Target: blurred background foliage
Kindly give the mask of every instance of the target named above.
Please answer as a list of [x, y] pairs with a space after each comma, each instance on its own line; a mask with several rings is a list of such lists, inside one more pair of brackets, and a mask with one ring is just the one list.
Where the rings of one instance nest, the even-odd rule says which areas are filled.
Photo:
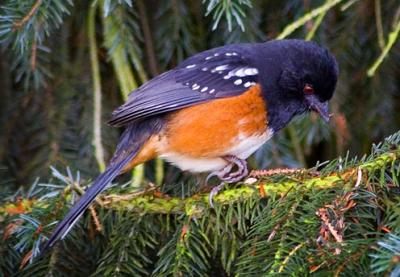
[[[39, 249], [39, 245], [54, 227], [54, 220], [61, 217], [72, 200], [68, 190], [77, 184], [88, 184], [103, 168], [112, 154], [122, 130], [109, 127], [106, 122], [112, 110], [122, 103], [130, 92], [151, 78], [176, 65], [191, 54], [210, 48], [234, 42], [258, 42], [276, 38], [294, 38], [311, 39], [327, 47], [337, 57], [340, 67], [340, 76], [336, 93], [331, 103], [333, 115], [329, 127], [313, 114], [296, 119], [253, 156], [250, 161], [252, 168], [307, 167], [341, 156], [325, 168], [327, 174], [336, 171], [353, 172], [358, 163], [347, 158], [370, 153], [372, 143], [377, 142], [400, 129], [400, 45], [398, 41], [400, 30], [400, 6], [398, 0], [202, 0], [95, 0], [91, 1], [35, 0], [16, 1], [5, 0], [0, 2], [0, 196], [10, 196], [3, 201], [28, 200], [28, 207], [37, 200], [44, 201], [48, 206], [13, 213], [3, 208], [11, 216], [6, 221], [0, 213], [1, 233], [0, 264], [4, 274], [9, 275], [19, 267], [23, 269]], [[92, 226], [91, 219], [99, 217], [104, 229], [101, 235], [95, 235], [94, 227], [78, 229], [67, 238], [68, 246], [56, 247], [49, 260], [36, 261], [24, 274], [53, 275], [53, 270], [80, 275], [91, 273], [95, 276], [114, 275], [180, 275], [191, 265], [192, 275], [200, 275], [207, 271], [216, 272], [214, 276], [266, 271], [273, 275], [279, 272], [313, 272], [330, 265], [340, 274], [349, 260], [353, 266], [347, 272], [348, 276], [389, 271], [397, 277], [400, 271], [398, 257], [400, 241], [399, 224], [398, 157], [390, 153], [400, 142], [400, 135], [396, 134], [382, 146], [375, 147], [369, 160], [374, 166], [366, 167], [366, 186], [352, 194], [342, 188], [320, 191], [300, 186], [281, 199], [276, 195], [261, 201], [249, 201], [205, 211], [200, 221], [193, 220], [191, 211], [170, 215], [163, 215], [153, 211], [139, 218], [129, 212], [117, 212], [107, 209], [91, 210], [91, 217], [86, 215], [80, 226]], [[310, 256], [303, 246], [314, 247], [314, 238], [321, 224], [315, 214], [322, 206], [343, 213], [353, 207], [353, 198], [358, 204], [346, 220], [346, 249], [333, 255], [331, 244], [323, 255]], [[137, 183], [150, 181], [162, 186], [161, 190], [171, 195], [188, 196], [196, 191], [201, 180], [157, 160], [136, 169], [133, 180]], [[124, 194], [129, 184], [116, 189]], [[372, 256], [364, 250], [372, 248], [377, 252]], [[382, 231], [394, 232], [383, 238]], [[118, 182], [131, 181], [129, 175]], [[375, 159], [381, 154], [388, 160]], [[286, 179], [279, 177], [274, 182], [278, 183]], [[254, 252], [255, 243], [260, 251]]]
[[[0, 181], [3, 188], [13, 189], [31, 184], [37, 177], [45, 178], [50, 175], [49, 165], [61, 168], [68, 166], [80, 171], [85, 178], [93, 178], [111, 156], [121, 131], [105, 124], [110, 112], [123, 102], [129, 92], [150, 78], [176, 65], [188, 56], [200, 51], [225, 44], [239, 42], [257, 42], [276, 38], [286, 26], [314, 10], [287, 38], [311, 38], [330, 49], [339, 61], [340, 69], [339, 83], [331, 107], [334, 116], [329, 127], [312, 115], [297, 119], [255, 155], [251, 167], [311, 167], [318, 161], [325, 161], [350, 151], [350, 155], [362, 155], [368, 151], [372, 142], [376, 142], [400, 128], [400, 78], [400, 47], [395, 42], [373, 76], [367, 76], [367, 72], [388, 43], [388, 35], [399, 25], [400, 16], [399, 3], [395, 0], [312, 1], [308, 0], [274, 1], [254, 1], [246, 0], [224, 1], [213, 0], [195, 1], [170, 0], [160, 1], [103, 0], [91, 1], [32, 0], [28, 1], [4, 1], [1, 8], [0, 27], [0, 39], [2, 50], [0, 55]], [[174, 183], [183, 175], [174, 168], [157, 162], [146, 165], [145, 177], [158, 183]], [[314, 16], [320, 6], [328, 8]], [[161, 166], [165, 168], [164, 179], [159, 170]]]

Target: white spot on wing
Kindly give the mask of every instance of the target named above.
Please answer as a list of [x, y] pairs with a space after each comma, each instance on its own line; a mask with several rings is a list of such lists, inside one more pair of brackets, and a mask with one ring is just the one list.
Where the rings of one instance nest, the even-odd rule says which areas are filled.
[[207, 91], [208, 87], [205, 87], [201, 89], [201, 92], [203, 92]]
[[197, 64], [192, 64], [185, 67], [189, 69], [191, 68], [194, 68], [196, 65]]
[[240, 85], [242, 83], [242, 79], [238, 79], [234, 81], [235, 86], [236, 85]]
[[214, 69], [217, 71], [222, 71], [228, 68], [228, 65], [221, 65], [219, 66], [218, 66]]
[[244, 74], [247, 76], [257, 75], [258, 74], [258, 70], [255, 68], [248, 68], [244, 70]]
[[241, 68], [237, 70], [236, 70], [234, 74], [236, 75], [234, 76], [240, 77], [244, 77], [246, 76], [245, 72], [245, 68]]
[[200, 86], [196, 84], [193, 84], [192, 86], [192, 90], [196, 90], [200, 88]]
[[213, 89], [208, 92], [211, 94], [215, 92], [215, 89]]
[[202, 71], [207, 71], [208, 69], [209, 68], [206, 67], [202, 68]]

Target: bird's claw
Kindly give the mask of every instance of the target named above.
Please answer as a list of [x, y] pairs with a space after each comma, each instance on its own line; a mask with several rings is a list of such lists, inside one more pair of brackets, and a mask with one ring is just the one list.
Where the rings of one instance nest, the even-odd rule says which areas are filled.
[[[246, 161], [238, 158], [234, 156], [229, 155], [224, 157], [225, 161], [230, 162], [222, 169], [218, 171], [213, 172], [208, 175], [206, 179], [206, 185], [210, 179], [215, 176], [219, 178], [223, 182], [219, 185], [213, 188], [210, 193], [209, 198], [209, 202], [211, 207], [213, 207], [213, 197], [215, 197], [224, 186], [224, 183], [232, 183], [237, 182], [244, 178], [244, 177], [248, 175], [248, 170]], [[230, 172], [234, 165], [236, 165], [238, 169], [234, 172]]]
[[225, 183], [223, 182], [221, 183], [217, 186], [213, 187], [213, 188], [210, 193], [209, 196], [209, 203], [212, 208], [214, 208], [213, 199], [219, 192], [224, 186]]

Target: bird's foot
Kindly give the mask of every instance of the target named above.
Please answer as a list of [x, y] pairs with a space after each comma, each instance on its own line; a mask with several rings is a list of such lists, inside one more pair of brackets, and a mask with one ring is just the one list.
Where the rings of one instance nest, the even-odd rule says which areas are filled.
[[248, 173], [247, 163], [246, 161], [241, 159], [234, 156], [227, 156], [223, 158], [229, 162], [231, 166], [236, 165], [238, 169], [236, 170], [238, 171], [231, 172], [226, 176], [225, 176], [220, 180], [230, 183], [238, 182], [246, 176], [247, 176], [249, 172]]
[[[206, 184], [208, 184], [209, 179], [215, 176], [219, 178], [223, 182], [219, 185], [213, 188], [210, 193], [209, 198], [209, 202], [211, 207], [213, 207], [213, 197], [215, 197], [223, 187], [225, 182], [228, 183], [232, 183], [237, 182], [244, 178], [244, 177], [248, 175], [248, 170], [246, 161], [231, 155], [223, 157], [229, 164], [222, 169], [218, 171], [213, 172], [208, 175], [206, 179]], [[232, 169], [236, 164], [237, 170], [233, 172], [231, 172]]]
[[217, 186], [213, 187], [209, 195], [209, 203], [212, 208], [214, 208], [213, 199], [219, 192], [224, 186], [226, 184], [223, 182], [221, 183]]
[[234, 164], [230, 163], [225, 166], [225, 167], [220, 170], [212, 172], [208, 175], [205, 182], [206, 182], [207, 185], [209, 181], [212, 177], [216, 176], [221, 180], [223, 180], [228, 177], [233, 166], [233, 165]]

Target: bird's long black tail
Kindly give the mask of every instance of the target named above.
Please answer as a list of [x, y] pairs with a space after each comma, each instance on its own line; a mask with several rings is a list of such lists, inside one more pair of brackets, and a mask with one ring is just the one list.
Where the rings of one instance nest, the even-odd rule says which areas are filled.
[[93, 184], [78, 201], [68, 213], [65, 217], [57, 226], [52, 235], [43, 248], [42, 252], [44, 252], [48, 249], [52, 247], [55, 242], [65, 237], [76, 222], [88, 207], [98, 194], [102, 192], [105, 188], [120, 172], [123, 168], [133, 157], [137, 153], [132, 153], [118, 163], [108, 167], [103, 173], [98, 176]]
[[138, 153], [144, 143], [156, 130], [159, 125], [152, 122], [145, 122], [148, 124], [138, 124], [134, 126], [129, 126], [125, 131], [121, 137], [121, 139], [116, 151], [109, 165], [104, 172], [97, 177], [92, 185], [71, 209], [62, 221], [57, 226], [50, 238], [42, 249], [41, 253], [43, 253], [54, 245], [59, 239], [63, 239], [88, 207], [91, 204], [98, 194], [102, 192], [106, 187]]

